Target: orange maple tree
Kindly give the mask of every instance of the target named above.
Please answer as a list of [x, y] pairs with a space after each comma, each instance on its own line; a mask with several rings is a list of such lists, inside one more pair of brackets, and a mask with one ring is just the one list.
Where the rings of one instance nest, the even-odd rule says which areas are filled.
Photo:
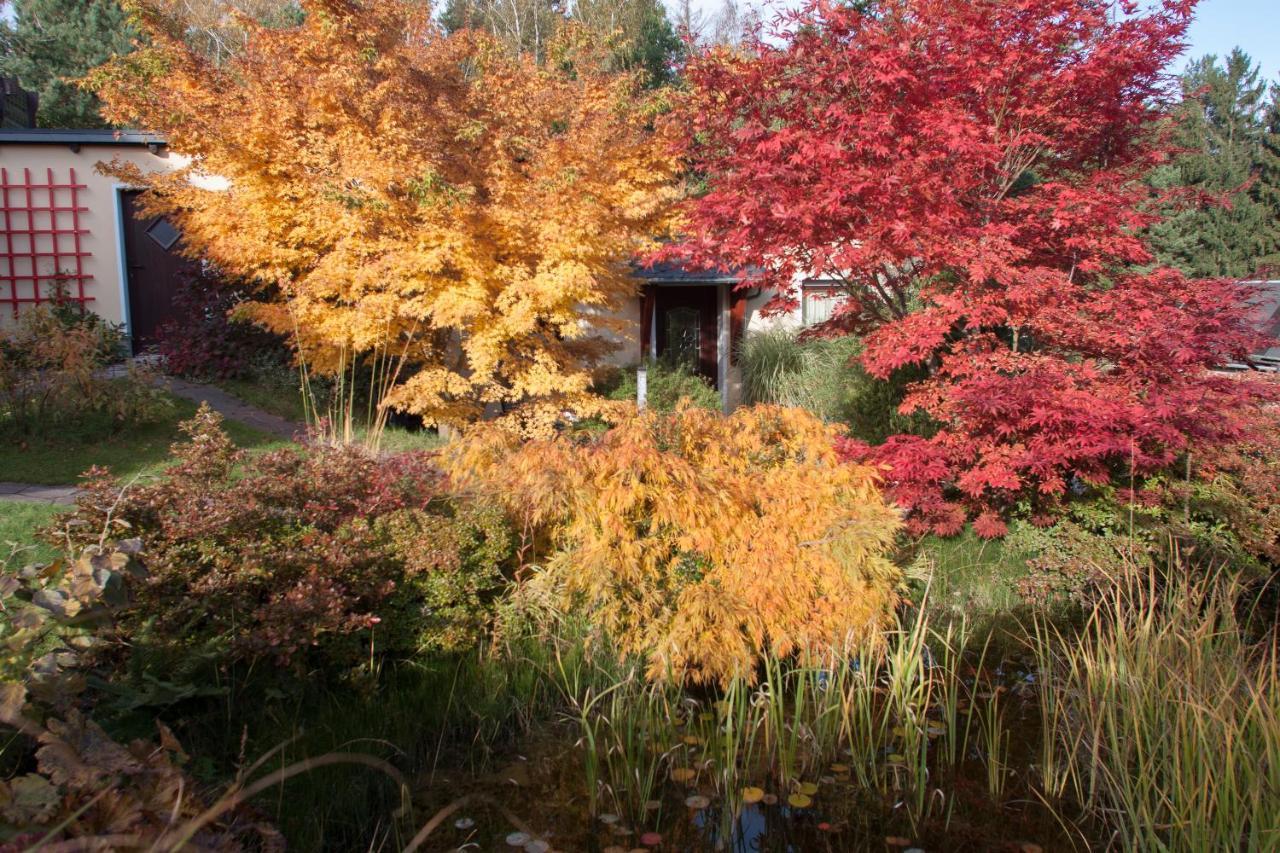
[[607, 352], [608, 316], [636, 292], [626, 262], [668, 227], [677, 169], [661, 117], [661, 94], [643, 93], [635, 75], [605, 73], [587, 34], [567, 27], [543, 67], [511, 57], [487, 36], [472, 31], [445, 36], [430, 19], [427, 5], [401, 1], [302, 0], [303, 24], [274, 30], [245, 21], [245, 49], [219, 67], [184, 43], [180, 25], [158, 5], [133, 5], [148, 43], [96, 71], [87, 82], [102, 96], [110, 121], [165, 132], [172, 150], [191, 158], [189, 167], [149, 175], [118, 161], [103, 168], [122, 179], [148, 188], [146, 207], [177, 220], [189, 248], [224, 272], [258, 283], [260, 299], [245, 313], [292, 338], [309, 365], [334, 373], [360, 360], [383, 363], [384, 404], [448, 424], [476, 418], [489, 406], [507, 408], [535, 400], [568, 406], [587, 392], [591, 367]]
[[447, 463], [458, 483], [487, 492], [504, 504], [534, 542], [540, 567], [529, 580], [541, 597], [590, 615], [624, 654], [643, 655], [651, 678], [725, 682], [738, 677], [753, 679], [755, 667], [766, 654], [829, 658], [875, 638], [897, 601], [901, 574], [887, 556], [900, 525], [897, 511], [881, 496], [874, 467], [839, 462], [834, 445], [837, 430], [800, 409], [762, 406], [740, 409], [728, 417], [690, 407], [671, 415], [648, 412], [630, 416], [592, 443], [566, 436], [525, 442], [499, 426], [484, 424], [445, 451]]

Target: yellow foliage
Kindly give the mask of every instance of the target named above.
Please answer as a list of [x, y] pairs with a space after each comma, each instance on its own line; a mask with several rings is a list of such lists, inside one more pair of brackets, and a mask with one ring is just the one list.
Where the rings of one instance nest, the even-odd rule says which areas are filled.
[[189, 48], [162, 2], [134, 3], [148, 43], [96, 71], [88, 82], [101, 96], [111, 121], [165, 132], [174, 151], [195, 158], [190, 168], [151, 176], [119, 161], [103, 167], [123, 181], [148, 186], [147, 209], [177, 218], [190, 248], [226, 272], [260, 284], [261, 302], [249, 316], [295, 338], [308, 363], [332, 373], [358, 354], [402, 364], [386, 402], [436, 422], [466, 422], [490, 407], [550, 399], [568, 408], [588, 390], [591, 368], [608, 349], [598, 335], [609, 321], [582, 322], [584, 308], [607, 315], [637, 293], [626, 262], [669, 228], [678, 167], [666, 128], [634, 76], [601, 72], [588, 38], [568, 27], [546, 67], [512, 57], [490, 38], [473, 31], [446, 36], [430, 21], [428, 4], [399, 0], [303, 0], [304, 24], [275, 30], [245, 21], [245, 49], [221, 66]]
[[611, 636], [625, 654], [646, 655], [650, 677], [704, 681], [751, 677], [762, 653], [822, 655], [872, 636], [896, 603], [900, 573], [886, 555], [899, 526], [898, 514], [881, 496], [874, 469], [840, 462], [831, 447], [835, 430], [802, 410], [758, 405], [726, 417], [689, 407], [673, 415], [633, 414], [597, 440], [586, 442], [568, 436], [524, 442], [495, 424], [477, 427], [445, 453], [449, 469], [459, 482], [492, 494], [529, 531], [551, 540], [545, 562], [529, 581], [551, 591], [562, 606], [580, 608]]

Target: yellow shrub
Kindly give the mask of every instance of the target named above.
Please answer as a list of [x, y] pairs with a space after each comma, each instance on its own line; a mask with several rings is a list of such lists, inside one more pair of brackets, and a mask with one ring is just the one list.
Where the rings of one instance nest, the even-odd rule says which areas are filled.
[[529, 582], [546, 586], [565, 607], [579, 607], [627, 653], [647, 656], [650, 677], [709, 681], [751, 676], [762, 653], [815, 655], [862, 640], [884, 620], [897, 601], [898, 570], [885, 555], [899, 526], [898, 516], [880, 494], [874, 469], [839, 462], [832, 448], [833, 429], [802, 410], [758, 406], [727, 416], [688, 408], [671, 415], [649, 413], [633, 416], [589, 444], [566, 436], [525, 442], [498, 426], [479, 427], [447, 453], [453, 476], [500, 499], [529, 535], [542, 542], [545, 561]]

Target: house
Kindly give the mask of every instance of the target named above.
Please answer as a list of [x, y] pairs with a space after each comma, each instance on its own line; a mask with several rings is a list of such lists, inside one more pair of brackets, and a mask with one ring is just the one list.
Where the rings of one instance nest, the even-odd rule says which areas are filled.
[[1260, 332], [1268, 338], [1270, 346], [1252, 357], [1253, 366], [1257, 369], [1274, 372], [1280, 372], [1280, 280], [1244, 282], [1258, 289], [1257, 295], [1252, 301], [1251, 320]]
[[145, 171], [172, 170], [190, 161], [168, 150], [163, 137], [137, 131], [1, 128], [0, 141], [0, 325], [12, 323], [24, 306], [46, 303], [58, 294], [121, 326], [136, 352], [153, 342], [157, 328], [172, 315], [171, 297], [173, 280], [189, 262], [176, 254], [181, 234], [163, 218], [142, 216], [137, 206], [138, 191], [96, 171], [97, 163], [117, 159], [135, 164]]
[[755, 288], [737, 287], [739, 274], [692, 271], [671, 263], [637, 267], [634, 274], [640, 280], [640, 292], [634, 314], [626, 317], [636, 334], [621, 341], [613, 362], [630, 367], [655, 359], [685, 365], [708, 380], [720, 393], [723, 409], [728, 412], [742, 400], [742, 378], [737, 356], [742, 339], [751, 333], [775, 328], [798, 329], [828, 319], [838, 298], [836, 284], [822, 278], [806, 278], [795, 281], [800, 303], [796, 309], [785, 313], [763, 313], [774, 294]]

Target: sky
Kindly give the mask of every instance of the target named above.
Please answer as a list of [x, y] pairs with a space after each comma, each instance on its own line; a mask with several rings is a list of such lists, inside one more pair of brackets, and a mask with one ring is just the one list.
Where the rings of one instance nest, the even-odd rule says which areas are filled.
[[[1196, 18], [1188, 34], [1189, 48], [1173, 70], [1180, 71], [1189, 60], [1211, 53], [1224, 57], [1234, 46], [1240, 46], [1260, 64], [1263, 76], [1273, 81], [1280, 80], [1280, 0], [1201, 0], [1196, 13]], [[711, 18], [719, 9], [725, 0], [693, 0], [694, 7], [702, 11], [705, 18]], [[738, 0], [740, 6], [761, 7], [766, 0]], [[675, 7], [675, 0], [666, 0], [670, 9]], [[796, 0], [780, 0], [786, 4]]]

